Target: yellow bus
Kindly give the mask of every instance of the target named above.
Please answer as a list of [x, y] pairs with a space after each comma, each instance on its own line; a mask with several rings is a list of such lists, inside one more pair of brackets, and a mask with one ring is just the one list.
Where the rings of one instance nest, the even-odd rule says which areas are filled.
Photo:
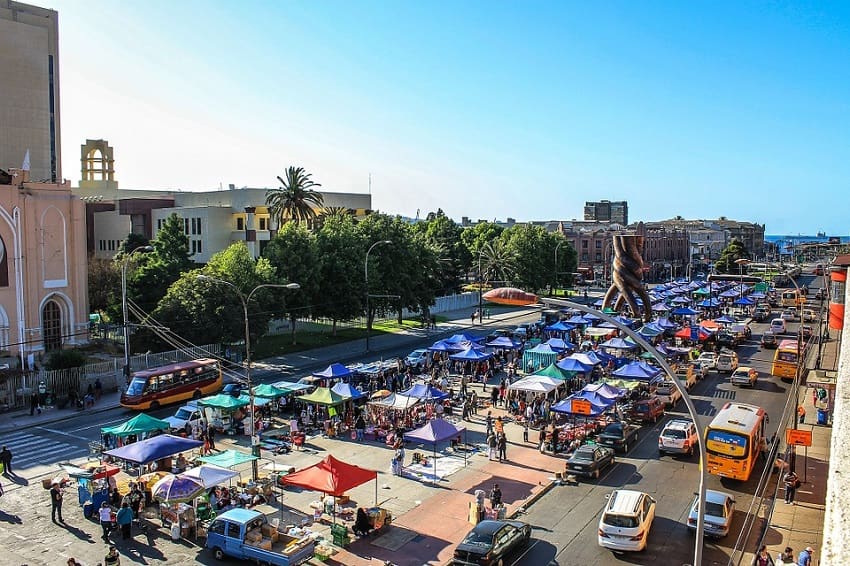
[[792, 380], [795, 378], [801, 352], [798, 348], [798, 340], [786, 339], [781, 340], [775, 352], [771, 370], [772, 375], [780, 378], [784, 380]]
[[124, 407], [137, 410], [154, 409], [158, 407], [191, 399], [198, 399], [206, 395], [219, 391], [222, 387], [223, 381], [220, 363], [215, 359], [204, 358], [172, 364], [139, 371], [133, 373], [126, 391], [121, 395], [120, 404]]
[[796, 308], [805, 303], [806, 299], [800, 292], [795, 289], [791, 290], [782, 290], [780, 297], [780, 303], [782, 307], [792, 307]]
[[743, 403], [729, 402], [720, 410], [706, 430], [705, 434], [707, 457], [707, 470], [711, 474], [731, 479], [747, 481], [754, 469], [765, 444], [765, 436], [766, 412], [760, 407]]

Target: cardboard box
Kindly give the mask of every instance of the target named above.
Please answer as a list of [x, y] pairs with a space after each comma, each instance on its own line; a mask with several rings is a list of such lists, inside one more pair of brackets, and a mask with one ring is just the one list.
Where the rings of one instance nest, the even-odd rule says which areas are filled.
[[270, 536], [272, 532], [277, 532], [271, 524], [263, 524], [261, 527], [261, 531], [264, 536]]
[[272, 540], [269, 538], [263, 538], [259, 544], [257, 546], [265, 550], [269, 550], [269, 552], [272, 548]]
[[261, 532], [256, 530], [251, 530], [253, 531], [249, 531], [246, 535], [246, 540], [248, 541], [255, 542], [259, 541], [263, 538]]

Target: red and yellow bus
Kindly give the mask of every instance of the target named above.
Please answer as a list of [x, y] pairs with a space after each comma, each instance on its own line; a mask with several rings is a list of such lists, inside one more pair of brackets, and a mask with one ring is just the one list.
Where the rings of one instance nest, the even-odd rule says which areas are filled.
[[710, 474], [737, 480], [746, 481], [752, 473], [765, 446], [765, 436], [766, 412], [760, 407], [743, 403], [729, 402], [720, 410], [706, 430], [705, 434], [707, 457], [707, 469]]
[[223, 381], [220, 363], [215, 359], [204, 358], [157, 367], [139, 371], [133, 373], [126, 391], [121, 395], [120, 404], [124, 407], [138, 410], [155, 409], [161, 406], [201, 397], [219, 391], [222, 387]]
[[772, 375], [780, 378], [784, 380], [793, 380], [796, 375], [801, 352], [798, 348], [798, 340], [786, 339], [780, 342], [775, 352], [771, 370]]

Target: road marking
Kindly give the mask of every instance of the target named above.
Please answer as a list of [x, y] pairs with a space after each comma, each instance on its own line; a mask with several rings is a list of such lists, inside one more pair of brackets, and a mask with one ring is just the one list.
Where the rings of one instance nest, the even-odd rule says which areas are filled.
[[77, 439], [79, 439], [79, 435], [74, 435], [67, 432], [49, 428], [37, 426], [32, 428], [34, 428], [55, 434], [66, 436]]
[[100, 423], [100, 424], [91, 425], [70, 430], [69, 432], [77, 432], [86, 430], [94, 428], [102, 428], [107, 425], [118, 422], [122, 422], [126, 419], [122, 418], [118, 418], [120, 419], [116, 419]]

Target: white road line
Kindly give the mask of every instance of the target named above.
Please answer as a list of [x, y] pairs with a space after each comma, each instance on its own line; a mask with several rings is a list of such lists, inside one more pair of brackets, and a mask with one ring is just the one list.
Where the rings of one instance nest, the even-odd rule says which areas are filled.
[[49, 463], [43, 456], [43, 451], [36, 453], [29, 454], [24, 457], [15, 457], [13, 461], [14, 465], [18, 467], [27, 464], [51, 464], [60, 460], [51, 456], [62, 456], [62, 459], [66, 459], [68, 455], [73, 453], [86, 454], [87, 450], [71, 446], [67, 446], [63, 448], [58, 448], [54, 447], [49, 449], [48, 452], [51, 457]]
[[102, 428], [110, 424], [125, 421], [127, 419], [121, 418], [115, 419], [97, 424], [73, 429], [67, 432], [77, 432], [94, 428]]
[[33, 438], [17, 440], [14, 442], [4, 444], [11, 449], [31, 451], [35, 447], [54, 445], [61, 445], [63, 444], [56, 441], [48, 439], [36, 437], [31, 437]]
[[62, 431], [54, 429], [43, 427], [34, 427], [34, 428], [55, 434], [66, 436], [77, 439], [82, 439], [77, 435], [72, 434]]

